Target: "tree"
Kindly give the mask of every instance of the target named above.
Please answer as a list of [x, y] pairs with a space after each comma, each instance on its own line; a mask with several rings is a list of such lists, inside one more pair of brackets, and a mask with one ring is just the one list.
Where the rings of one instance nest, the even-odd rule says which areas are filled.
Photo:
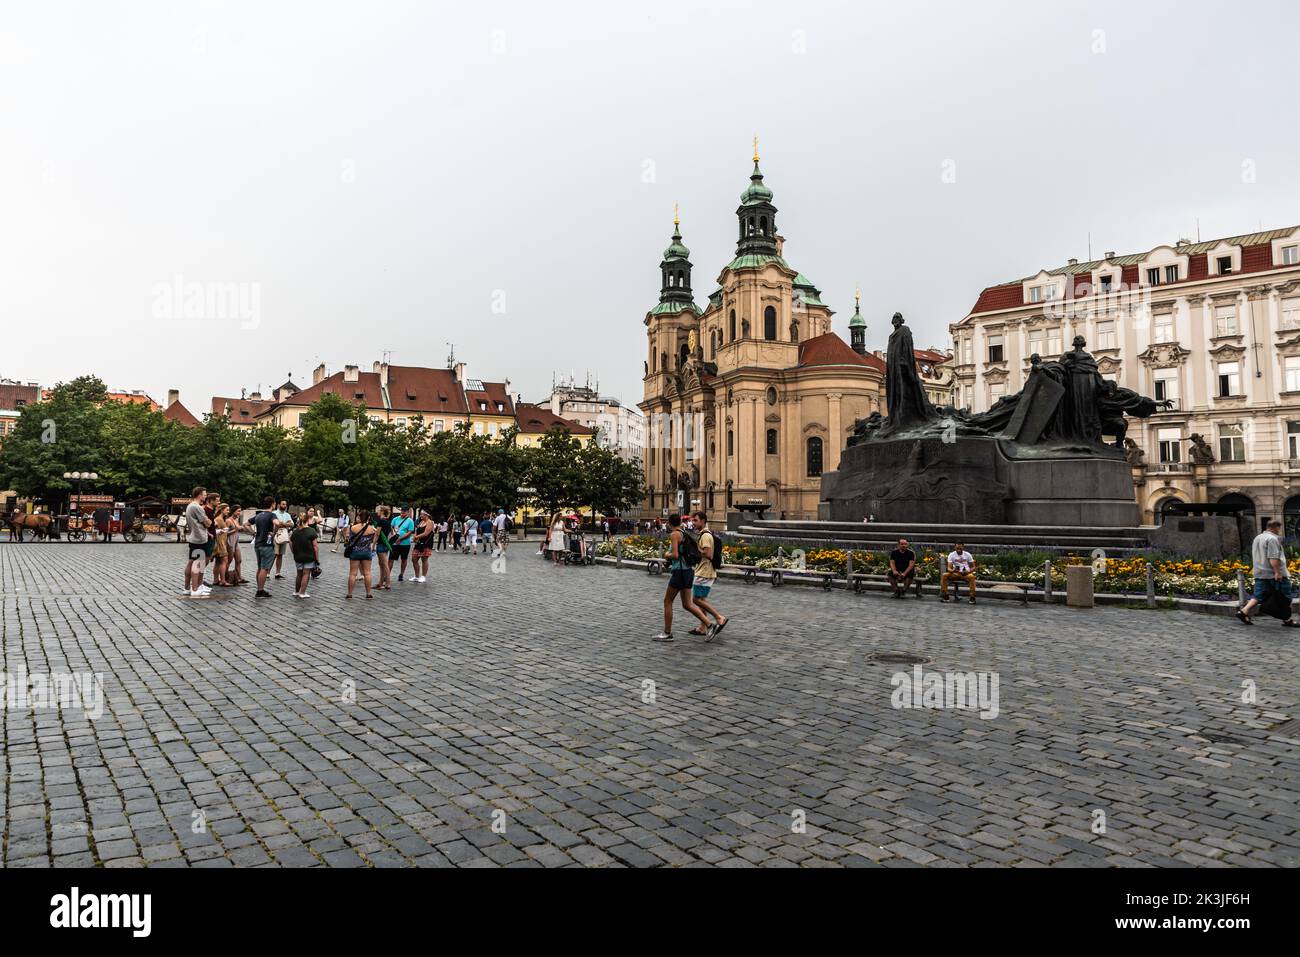
[[47, 398], [24, 408], [14, 428], [6, 438], [0, 457], [0, 487], [12, 488], [24, 497], [50, 500], [63, 498], [73, 487], [73, 482], [62, 477], [66, 471], [100, 472], [105, 468], [104, 443], [100, 435], [105, 415], [102, 407], [106, 392], [103, 382], [94, 376], [81, 376], [69, 383], [58, 383], [50, 392]]
[[581, 501], [591, 506], [593, 526], [597, 509], [607, 515], [618, 513], [640, 502], [644, 497], [643, 473], [639, 461], [626, 462], [615, 452], [593, 442], [579, 450], [578, 467], [582, 483]]
[[581, 443], [560, 426], [554, 426], [540, 441], [538, 445], [526, 450], [526, 473], [529, 479], [527, 484], [537, 490], [531, 496], [543, 511], [552, 513], [563, 508], [582, 504], [583, 482], [578, 462]]

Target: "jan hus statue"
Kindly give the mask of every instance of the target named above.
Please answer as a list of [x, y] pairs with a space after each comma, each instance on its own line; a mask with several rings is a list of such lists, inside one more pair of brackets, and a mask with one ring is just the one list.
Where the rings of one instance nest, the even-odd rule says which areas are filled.
[[929, 401], [917, 370], [911, 329], [906, 326], [902, 314], [896, 312], [891, 319], [894, 330], [888, 338], [886, 377], [886, 401], [888, 417], [879, 430], [882, 437], [906, 429], [925, 425], [940, 417]]

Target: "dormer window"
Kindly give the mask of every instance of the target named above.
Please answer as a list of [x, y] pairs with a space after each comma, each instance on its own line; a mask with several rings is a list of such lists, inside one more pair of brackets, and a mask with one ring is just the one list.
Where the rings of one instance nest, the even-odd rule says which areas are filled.
[[1177, 265], [1167, 265], [1164, 270], [1166, 283], [1174, 283], [1179, 281], [1179, 269]]
[[1102, 294], [1108, 294], [1112, 291], [1113, 281], [1113, 276], [1108, 274], [1100, 277], [1100, 286]]
[[1295, 265], [1300, 264], [1300, 246], [1294, 245], [1282, 247], [1281, 253], [1282, 265]]
[[1226, 256], [1217, 258], [1217, 275], [1229, 275], [1233, 272], [1232, 265], [1232, 256]]

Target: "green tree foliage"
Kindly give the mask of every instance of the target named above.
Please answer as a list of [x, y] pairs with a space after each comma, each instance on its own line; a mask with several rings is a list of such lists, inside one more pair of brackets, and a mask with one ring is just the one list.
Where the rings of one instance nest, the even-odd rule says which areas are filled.
[[[534, 448], [520, 448], [513, 428], [496, 437], [473, 434], [467, 425], [435, 434], [418, 416], [405, 425], [370, 421], [364, 406], [327, 393], [303, 414], [298, 431], [267, 425], [252, 430], [233, 427], [225, 416], [209, 416], [200, 427], [184, 427], [143, 405], [107, 401], [103, 383], [90, 375], [57, 385], [45, 400], [25, 408], [0, 451], [0, 485], [60, 509], [75, 483], [62, 478], [64, 471], [98, 472], [100, 479], [84, 491], [111, 494], [120, 499], [149, 495], [164, 499], [186, 495], [198, 484], [220, 493], [225, 501], [254, 507], [267, 495], [333, 510], [345, 505], [371, 507], [381, 502], [427, 507], [436, 515], [480, 514], [503, 507], [511, 511], [526, 501], [546, 511], [589, 506], [609, 513], [634, 505], [642, 496], [640, 468], [595, 444], [588, 446], [556, 427]], [[326, 487], [325, 481], [347, 481], [346, 487]], [[538, 491], [525, 497], [517, 489], [530, 486]]]

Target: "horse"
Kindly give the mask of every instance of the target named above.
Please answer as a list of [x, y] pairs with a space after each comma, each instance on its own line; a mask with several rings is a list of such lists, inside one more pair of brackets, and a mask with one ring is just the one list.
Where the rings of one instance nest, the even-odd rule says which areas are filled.
[[10, 540], [24, 541], [24, 533], [26, 529], [31, 529], [34, 534], [33, 541], [41, 541], [49, 538], [52, 516], [45, 514], [31, 514], [15, 512], [10, 519]]

